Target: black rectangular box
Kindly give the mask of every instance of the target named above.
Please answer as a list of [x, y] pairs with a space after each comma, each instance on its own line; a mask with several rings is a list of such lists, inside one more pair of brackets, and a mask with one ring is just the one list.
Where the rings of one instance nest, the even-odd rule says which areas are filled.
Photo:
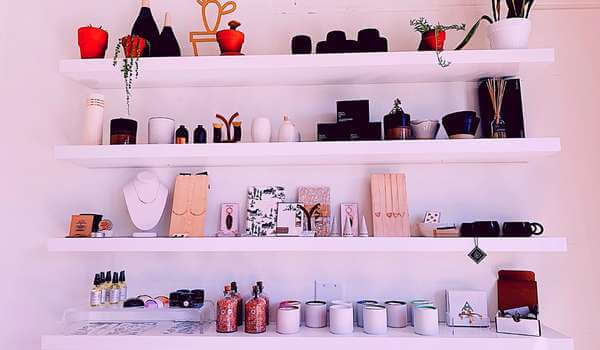
[[360, 125], [366, 125], [370, 122], [369, 105], [369, 100], [355, 100], [351, 101], [337, 101], [337, 122], [341, 124], [344, 123], [348, 123]]

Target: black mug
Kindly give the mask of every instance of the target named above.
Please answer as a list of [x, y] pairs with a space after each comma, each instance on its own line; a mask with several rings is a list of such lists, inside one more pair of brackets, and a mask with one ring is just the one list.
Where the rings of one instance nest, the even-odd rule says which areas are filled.
[[538, 223], [522, 222], [505, 222], [503, 226], [503, 236], [510, 237], [530, 237], [533, 235], [539, 235], [543, 234], [544, 230], [542, 225]]
[[461, 226], [461, 237], [500, 237], [500, 224], [496, 221], [478, 221], [471, 223], [463, 223]]

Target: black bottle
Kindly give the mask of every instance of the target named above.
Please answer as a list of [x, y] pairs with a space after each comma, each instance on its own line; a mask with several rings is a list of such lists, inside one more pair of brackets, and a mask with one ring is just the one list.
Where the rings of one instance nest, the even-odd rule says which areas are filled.
[[176, 132], [176, 144], [188, 144], [189, 142], [189, 133], [187, 129], [182, 124]]
[[238, 292], [237, 284], [234, 280], [234, 282], [231, 282], [230, 286], [231, 288], [232, 296], [237, 299], [237, 304], [236, 308], [237, 314], [237, 324], [238, 326], [242, 326], [244, 322], [243, 320], [244, 318], [244, 306], [245, 304], [243, 299], [239, 293]]
[[166, 13], [164, 22], [164, 26], [160, 35], [158, 47], [153, 56], [168, 57], [177, 57], [181, 56], [181, 50], [171, 26], [171, 22], [169, 13]]
[[149, 0], [142, 0], [142, 6], [139, 14], [133, 26], [131, 34], [142, 37], [148, 41], [151, 44], [145, 48], [143, 56], [146, 57], [151, 56], [155, 56], [154, 51], [158, 52], [160, 43], [159, 40], [160, 34], [157, 26], [149, 6]]
[[207, 133], [205, 129], [204, 129], [202, 125], [198, 125], [194, 132], [194, 143], [197, 144], [206, 144], [207, 142]]

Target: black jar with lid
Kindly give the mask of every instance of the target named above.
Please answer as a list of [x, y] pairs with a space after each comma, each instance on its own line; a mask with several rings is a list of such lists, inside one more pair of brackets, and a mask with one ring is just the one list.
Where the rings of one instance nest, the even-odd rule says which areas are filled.
[[138, 123], [134, 120], [121, 118], [111, 120], [110, 129], [110, 144], [115, 145], [136, 144], [137, 128]]
[[411, 139], [412, 135], [411, 128], [410, 115], [404, 112], [400, 106], [401, 102], [397, 99], [394, 103], [394, 108], [391, 113], [384, 117], [384, 130], [385, 140], [404, 140]]

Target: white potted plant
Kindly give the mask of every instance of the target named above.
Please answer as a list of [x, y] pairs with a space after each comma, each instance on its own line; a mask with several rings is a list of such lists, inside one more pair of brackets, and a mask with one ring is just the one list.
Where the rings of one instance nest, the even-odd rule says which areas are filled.
[[502, 18], [502, 8], [501, 4], [502, 0], [492, 0], [492, 8], [493, 16], [484, 15], [476, 22], [463, 41], [456, 49], [461, 50], [470, 40], [477, 30], [482, 20], [489, 22], [488, 35], [492, 49], [527, 49], [532, 26], [529, 15], [535, 0], [505, 0], [508, 10], [507, 18]]

